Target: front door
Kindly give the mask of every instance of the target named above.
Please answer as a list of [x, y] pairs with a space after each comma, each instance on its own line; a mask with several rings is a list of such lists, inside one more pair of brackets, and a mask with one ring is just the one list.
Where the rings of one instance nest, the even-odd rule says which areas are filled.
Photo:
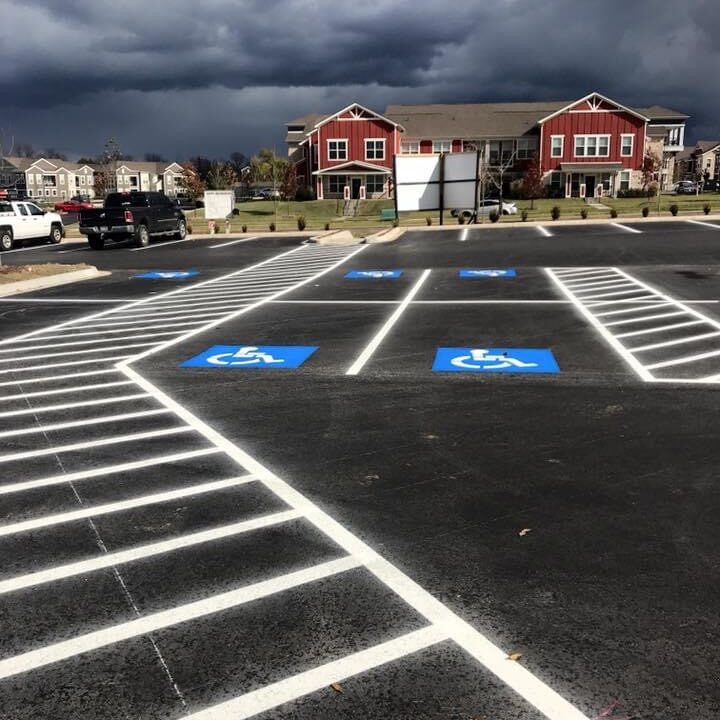
[[591, 198], [595, 196], [596, 179], [595, 176], [590, 175], [586, 175], [585, 178], [586, 192], [586, 196]]
[[362, 184], [362, 179], [358, 177], [359, 178], [352, 178], [351, 183], [351, 199], [359, 199], [360, 195], [360, 188]]

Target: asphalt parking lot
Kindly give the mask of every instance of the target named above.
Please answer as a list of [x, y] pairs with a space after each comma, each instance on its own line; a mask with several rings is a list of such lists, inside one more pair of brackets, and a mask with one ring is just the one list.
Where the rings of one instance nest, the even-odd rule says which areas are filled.
[[[720, 574], [719, 492], [715, 477], [720, 455], [714, 425], [720, 368], [720, 223], [675, 223], [444, 230], [408, 234], [393, 244], [340, 247], [302, 245], [299, 238], [193, 241], [92, 252], [72, 243], [3, 253], [3, 262], [90, 262], [113, 275], [0, 301], [0, 551], [7, 560], [0, 576], [0, 613], [4, 628], [0, 658], [0, 717], [25, 718], [358, 718], [458, 720], [641, 718], [712, 718], [720, 715], [717, 592]], [[189, 277], [138, 278], [146, 272], [198, 272]]]

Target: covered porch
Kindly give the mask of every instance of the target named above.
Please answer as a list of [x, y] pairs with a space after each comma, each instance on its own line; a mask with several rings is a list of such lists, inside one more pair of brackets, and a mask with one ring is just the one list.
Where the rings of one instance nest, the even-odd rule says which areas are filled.
[[623, 162], [589, 163], [570, 163], [561, 163], [561, 172], [552, 174], [551, 183], [555, 190], [560, 190], [566, 198], [597, 198], [607, 195], [614, 196], [621, 187], [621, 179], [620, 175], [623, 170]]
[[330, 168], [313, 172], [316, 188], [316, 198], [321, 199], [334, 199], [355, 200], [376, 199], [390, 197], [391, 189], [391, 171], [387, 168], [369, 163], [355, 161], [341, 164]]

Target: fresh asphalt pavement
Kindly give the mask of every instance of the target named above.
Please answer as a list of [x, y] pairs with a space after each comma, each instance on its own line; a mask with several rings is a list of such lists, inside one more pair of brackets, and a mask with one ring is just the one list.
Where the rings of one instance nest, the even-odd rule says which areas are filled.
[[[678, 719], [719, 716], [717, 592], [720, 570], [715, 382], [685, 382], [699, 365], [703, 379], [719, 373], [720, 229], [680, 222], [631, 231], [609, 226], [522, 228], [409, 233], [393, 244], [329, 250], [278, 237], [208, 250], [213, 241], [191, 241], [134, 253], [125, 248], [58, 255], [56, 248], [28, 252], [33, 258], [97, 264], [112, 276], [2, 301], [0, 401], [1, 552], [8, 561], [0, 579], [0, 606], [6, 628], [0, 662], [1, 713], [10, 718], [358, 718], [451, 720], [625, 717]], [[451, 373], [431, 371], [438, 347], [550, 348], [561, 372], [554, 374]], [[310, 346], [319, 348], [296, 370], [184, 368], [179, 364], [213, 346]], [[140, 280], [143, 270], [199, 270], [188, 280]], [[460, 279], [459, 268], [510, 268], [517, 276]], [[346, 280], [352, 269], [399, 269], [398, 279]], [[81, 364], [86, 341], [103, 359]], [[129, 363], [129, 375], [114, 371], [115, 355]], [[56, 329], [51, 326], [98, 312], [107, 313]], [[28, 262], [23, 252], [4, 255], [4, 262]], [[269, 260], [259, 268], [224, 280], [236, 270]], [[18, 342], [10, 338], [44, 327], [49, 329]], [[105, 444], [128, 434], [138, 439]]]

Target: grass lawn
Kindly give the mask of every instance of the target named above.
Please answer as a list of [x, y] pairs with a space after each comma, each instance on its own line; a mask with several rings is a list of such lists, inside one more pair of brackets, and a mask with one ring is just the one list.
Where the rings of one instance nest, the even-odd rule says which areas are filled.
[[0, 285], [15, 282], [22, 281], [64, 273], [88, 269], [89, 265], [83, 264], [68, 265], [62, 264], [48, 263], [48, 264], [13, 266], [0, 266]]
[[[714, 212], [720, 211], [720, 193], [706, 193], [698, 196], [692, 195], [677, 195], [661, 194], [660, 199], [660, 214], [669, 214], [670, 205], [677, 204], [680, 212], [692, 212], [701, 213], [705, 204], [709, 204]], [[641, 198], [603, 198], [602, 202], [610, 207], [615, 207], [619, 214], [632, 214], [639, 215], [645, 206], [649, 207], [651, 215], [658, 215], [658, 198], [654, 197], [649, 200]]]

